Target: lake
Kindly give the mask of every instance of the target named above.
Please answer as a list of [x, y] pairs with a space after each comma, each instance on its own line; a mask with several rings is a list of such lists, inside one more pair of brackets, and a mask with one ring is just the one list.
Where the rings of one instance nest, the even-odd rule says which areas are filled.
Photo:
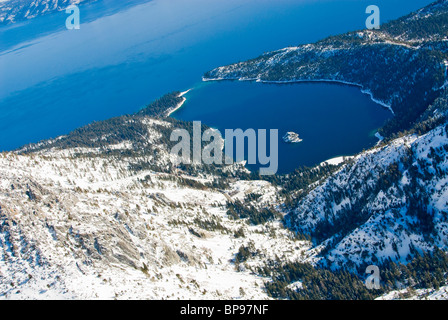
[[[171, 91], [202, 87], [201, 77], [207, 71], [215, 67], [253, 58], [264, 52], [315, 41], [327, 36], [365, 27], [365, 9], [371, 2], [364, 0], [323, 1], [307, 0], [176, 0], [132, 1], [103, 0], [81, 6], [81, 30], [65, 30], [65, 21], [68, 16], [64, 11], [0, 28], [0, 150], [11, 150], [26, 144], [66, 134], [72, 130], [88, 123], [136, 111], [153, 100]], [[296, 93], [284, 86], [272, 86], [266, 89], [273, 97], [277, 95], [280, 103], [272, 104], [284, 111], [277, 116], [304, 115], [312, 116], [313, 110], [295, 111], [320, 104], [314, 101], [325, 89], [326, 94], [347, 95], [347, 104], [361, 102], [369, 106], [371, 102], [355, 88], [334, 85], [303, 87]], [[427, 0], [404, 1], [394, 0], [377, 0], [383, 22], [403, 15], [432, 2]], [[314, 144], [314, 148], [334, 150], [330, 152], [323, 152], [322, 156], [357, 152], [374, 142], [369, 132], [367, 137], [360, 138], [360, 142], [344, 147], [343, 140], [339, 140], [338, 147]], [[225, 107], [235, 111], [235, 104], [243, 104], [243, 89], [250, 84], [232, 85], [223, 84], [229, 98]], [[202, 92], [205, 98], [213, 96], [214, 85], [192, 91], [189, 101], [182, 112], [195, 103], [195, 98]], [[306, 147], [311, 141], [307, 128], [271, 123], [280, 129], [295, 128], [307, 139], [298, 149]], [[361, 119], [359, 125], [372, 130], [379, 125], [382, 115], [372, 123], [363, 123]], [[300, 159], [306, 164], [322, 157], [301, 154]], [[288, 97], [302, 100], [300, 106], [287, 101]], [[198, 120], [221, 126], [210, 117]], [[228, 122], [225, 127], [234, 128], [240, 122]], [[258, 105], [259, 110], [268, 111], [269, 105]], [[327, 134], [322, 133], [321, 142], [329, 141]], [[250, 89], [247, 94], [257, 95], [258, 89]], [[350, 127], [339, 127], [339, 131], [351, 131]], [[251, 115], [255, 110], [244, 104]], [[330, 110], [335, 107], [322, 101]], [[234, 117], [227, 117], [228, 121], [239, 120]], [[375, 110], [381, 114], [381, 108], [376, 106]], [[287, 113], [287, 106], [295, 109]], [[258, 125], [266, 125], [261, 118]], [[259, 104], [264, 101], [253, 98]], [[348, 107], [354, 113], [353, 105]]]
[[[337, 156], [351, 155], [376, 144], [378, 140], [375, 136], [376, 131], [392, 114], [389, 110], [373, 102], [368, 94], [363, 94], [357, 87], [345, 85], [324, 83], [270, 84], [255, 82], [221, 81], [203, 83], [190, 91], [185, 95], [187, 99], [183, 106], [171, 115], [175, 118], [190, 121], [202, 120], [201, 122], [219, 130], [224, 137], [225, 129], [256, 129], [277, 129], [279, 134], [278, 155], [279, 173], [288, 173], [301, 166], [311, 166]], [[281, 138], [288, 132], [297, 132], [303, 141], [299, 143], [286, 143]], [[258, 169], [261, 165], [255, 165], [251, 168]]]

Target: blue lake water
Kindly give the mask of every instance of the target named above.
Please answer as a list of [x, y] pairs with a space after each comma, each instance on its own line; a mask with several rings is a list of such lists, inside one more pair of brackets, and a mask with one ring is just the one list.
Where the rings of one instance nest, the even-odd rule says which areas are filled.
[[[333, 157], [353, 154], [376, 144], [378, 140], [375, 136], [376, 130], [392, 115], [389, 110], [373, 102], [367, 94], [363, 94], [357, 87], [324, 83], [270, 84], [253, 82], [222, 81], [204, 83], [185, 94], [187, 99], [184, 105], [171, 115], [175, 118], [190, 121], [200, 120], [207, 125], [217, 129], [225, 136], [225, 129], [256, 129], [277, 129], [279, 136], [278, 155], [279, 173], [288, 173], [300, 166], [311, 166]], [[281, 138], [289, 131], [298, 133], [303, 141], [296, 144], [286, 143]], [[256, 170], [261, 165], [253, 165]]]
[[[68, 16], [64, 11], [5, 27], [0, 28], [0, 150], [12, 150], [22, 145], [65, 134], [78, 127], [95, 121], [137, 111], [146, 104], [168, 92], [200, 87], [202, 74], [215, 67], [255, 57], [264, 52], [298, 44], [313, 42], [330, 35], [365, 28], [365, 8], [372, 3], [366, 0], [276, 0], [176, 0], [132, 1], [103, 0], [81, 6], [81, 30], [65, 30], [65, 21]], [[431, 2], [427, 0], [377, 0], [383, 22], [406, 14]], [[305, 100], [311, 100], [321, 94], [317, 88], [295, 98]], [[350, 95], [362, 95], [358, 89], [335, 86], [333, 91], [341, 90]], [[268, 89], [283, 94], [284, 87], [272, 86]], [[238, 101], [239, 90], [236, 86], [232, 101]], [[232, 129], [237, 123], [231, 123], [227, 126]], [[346, 152], [341, 149], [337, 154]]]

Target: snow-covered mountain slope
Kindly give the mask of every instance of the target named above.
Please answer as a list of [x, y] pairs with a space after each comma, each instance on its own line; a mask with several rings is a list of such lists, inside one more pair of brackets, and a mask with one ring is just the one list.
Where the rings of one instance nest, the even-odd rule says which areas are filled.
[[[168, 134], [179, 125], [186, 125], [168, 118], [158, 119], [134, 114], [93, 124], [62, 137], [26, 147], [18, 151], [0, 154], [0, 294], [5, 299], [47, 298], [164, 299], [220, 299], [224, 298], [265, 299], [272, 298], [272, 292], [265, 288], [277, 274], [269, 272], [289, 262], [293, 265], [307, 263], [319, 268], [323, 266], [335, 270], [342, 268], [359, 275], [357, 267], [391, 260], [405, 263], [418, 252], [431, 251], [433, 247], [447, 248], [447, 129], [445, 122], [422, 135], [407, 135], [353, 157], [331, 176], [313, 183], [311, 190], [285, 218], [287, 229], [278, 217], [255, 225], [248, 219], [235, 218], [229, 212], [229, 203], [241, 204], [259, 213], [264, 208], [283, 208], [282, 185], [276, 186], [266, 181], [245, 179], [244, 170], [240, 165], [205, 170], [201, 168], [189, 169], [173, 165], [173, 156], [169, 154]], [[425, 290], [425, 294], [435, 298], [444, 298], [444, 286], [436, 292]], [[300, 279], [286, 286], [295, 290], [304, 289]], [[380, 298], [410, 297], [398, 291]], [[431, 117], [442, 117], [438, 107]], [[312, 234], [312, 243], [302, 233]], [[354, 278], [358, 287], [362, 282]]]
[[[434, 246], [444, 250], [448, 248], [448, 125], [444, 122], [423, 135], [411, 134], [394, 140], [387, 144], [382, 144], [351, 159], [338, 171], [308, 194], [287, 217], [289, 226], [297, 231], [312, 234], [323, 250], [321, 254], [322, 264], [334, 268], [353, 268], [373, 264], [381, 264], [391, 259], [396, 262], [407, 263], [418, 252], [431, 251]], [[444, 110], [433, 110], [434, 117], [447, 119], [441, 115], [446, 112], [446, 93], [435, 104], [441, 108], [440, 103], [444, 103]]]
[[[139, 157], [131, 152], [134, 147], [131, 140], [98, 148], [77, 147], [69, 148], [50, 147], [29, 153], [0, 153], [0, 297], [9, 299], [44, 298], [166, 299], [191, 298], [221, 299], [226, 298], [264, 299], [269, 298], [264, 289], [264, 279], [251, 272], [250, 266], [262, 265], [264, 260], [279, 256], [286, 261], [300, 258], [311, 243], [297, 240], [292, 232], [282, 227], [278, 220], [257, 226], [249, 225], [243, 220], [232, 220], [227, 214], [227, 202], [245, 198], [249, 194], [258, 193], [258, 206], [271, 205], [276, 202], [276, 189], [266, 181], [243, 181], [231, 179], [225, 191], [206, 185], [215, 178], [210, 174], [190, 176], [181, 170], [171, 173], [157, 172], [151, 169], [136, 169], [129, 165]], [[173, 125], [169, 122], [142, 117], [138, 119], [146, 128], [152, 144], [160, 147], [157, 158], [143, 158], [148, 162], [162, 167], [170, 159], [163, 142], [163, 129]], [[256, 255], [238, 265], [233, 261], [240, 247], [250, 246]]]

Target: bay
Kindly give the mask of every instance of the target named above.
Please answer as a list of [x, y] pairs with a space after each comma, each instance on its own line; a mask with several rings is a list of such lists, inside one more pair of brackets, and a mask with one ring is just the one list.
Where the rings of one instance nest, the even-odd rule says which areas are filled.
[[[329, 83], [271, 84], [253, 82], [221, 81], [204, 83], [185, 94], [187, 99], [183, 106], [171, 115], [175, 118], [188, 121], [199, 121], [219, 130], [224, 138], [226, 129], [237, 130], [258, 129], [278, 130], [278, 173], [283, 174], [288, 173], [301, 166], [312, 166], [334, 157], [351, 155], [373, 146], [379, 141], [374, 134], [392, 114], [389, 110], [373, 102], [369, 95], [361, 93], [358, 87]], [[299, 143], [286, 143], [281, 138], [288, 132], [297, 132], [303, 141]], [[266, 166], [258, 163], [248, 167], [255, 170]], [[271, 145], [268, 141], [268, 153]]]

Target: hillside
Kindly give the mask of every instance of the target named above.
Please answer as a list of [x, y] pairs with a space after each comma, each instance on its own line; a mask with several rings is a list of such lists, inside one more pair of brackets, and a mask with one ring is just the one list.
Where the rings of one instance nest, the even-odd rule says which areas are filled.
[[[77, 299], [92, 298], [113, 299], [228, 298], [267, 299], [263, 279], [245, 269], [243, 262], [234, 262], [240, 247], [250, 246], [259, 252], [261, 260], [279, 255], [286, 261], [300, 256], [301, 252], [309, 248], [309, 242], [297, 240], [293, 233], [283, 228], [279, 220], [258, 224], [249, 223], [247, 219], [234, 219], [227, 215], [228, 201], [245, 200], [246, 195], [257, 194], [257, 208], [270, 207], [276, 203], [276, 188], [264, 181], [244, 181], [232, 178], [239, 170], [238, 165], [226, 168], [229, 178], [224, 178], [225, 174], [206, 173], [202, 168], [189, 174], [172, 165], [164, 134], [177, 123], [141, 116], [128, 120], [143, 134], [150, 147], [146, 147], [126, 137], [122, 140], [107, 143], [112, 135], [127, 131], [126, 123], [114, 124], [114, 131], [98, 136], [101, 145], [83, 146], [56, 146], [56, 141], [68, 140], [70, 136], [36, 146], [36, 151], [4, 153], [0, 155], [0, 251], [0, 290], [2, 298], [46, 298]], [[91, 127], [84, 129], [88, 138], [93, 136]]]

